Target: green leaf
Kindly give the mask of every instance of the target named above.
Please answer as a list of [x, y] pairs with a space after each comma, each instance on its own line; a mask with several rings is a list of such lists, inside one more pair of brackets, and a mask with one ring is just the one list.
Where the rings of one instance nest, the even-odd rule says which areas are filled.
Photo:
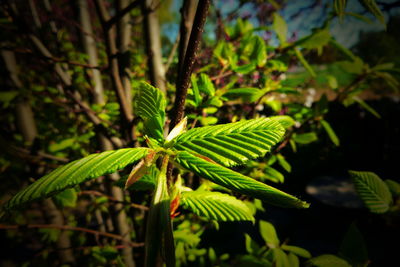
[[266, 243], [268, 247], [273, 248], [279, 247], [280, 242], [278, 237], [276, 233], [275, 227], [270, 223], [266, 221], [260, 220], [259, 225], [260, 234]]
[[223, 221], [250, 221], [254, 222], [254, 218], [251, 213], [248, 207], [241, 201], [232, 196], [218, 192], [196, 191], [191, 191], [187, 192], [182, 192], [181, 197], [181, 203], [184, 207], [189, 209], [193, 211], [197, 215], [205, 217], [212, 220]]
[[298, 256], [293, 253], [289, 253], [288, 255], [288, 259], [289, 265], [291, 267], [298, 267], [300, 266], [300, 262]]
[[312, 77], [316, 77], [316, 74], [312, 67], [309, 64], [304, 57], [302, 53], [299, 49], [295, 48], [294, 49], [295, 54], [304, 67], [309, 73]]
[[267, 166], [264, 170], [264, 175], [262, 178], [268, 179], [275, 182], [280, 183], [284, 183], [284, 175], [275, 169], [271, 167]]
[[311, 258], [311, 256], [310, 252], [303, 248], [295, 246], [286, 245], [282, 245], [281, 247], [282, 249], [295, 254], [304, 258]]
[[334, 0], [334, 8], [335, 12], [338, 16], [340, 20], [341, 21], [342, 21], [344, 14], [347, 1], [345, 0]]
[[313, 258], [308, 261], [307, 260], [306, 266], [325, 267], [351, 267], [351, 266], [348, 262], [341, 258], [334, 255], [329, 254], [326, 254]]
[[195, 105], [196, 108], [201, 102], [201, 98], [198, 86], [198, 80], [195, 74], [192, 74], [191, 77], [192, 88], [191, 88], [193, 93], [193, 97]]
[[379, 114], [374, 108], [367, 104], [367, 102], [366, 102], [360, 98], [359, 98], [355, 96], [354, 98], [353, 96], [353, 100], [355, 101], [362, 107], [377, 118], [379, 119], [381, 118], [381, 114], [380, 116]]
[[76, 139], [74, 138], [68, 138], [61, 141], [57, 143], [51, 143], [48, 148], [49, 151], [53, 153], [56, 152], [63, 150], [72, 146], [76, 141]]
[[0, 102], [2, 103], [2, 107], [5, 108], [7, 108], [9, 106], [13, 99], [17, 97], [19, 93], [16, 91], [3, 91], [5, 92], [0, 92]]
[[250, 54], [250, 59], [253, 61], [255, 61], [257, 66], [259, 67], [263, 67], [266, 64], [267, 60], [267, 53], [266, 49], [265, 42], [260, 36], [256, 35], [254, 37], [253, 35], [252, 41], [254, 44], [253, 50], [251, 56]]
[[308, 133], [298, 134], [294, 134], [293, 137], [292, 137], [295, 142], [301, 144], [308, 144], [317, 140], [318, 140], [317, 135], [316, 136], [315, 132], [310, 132]]
[[274, 261], [274, 266], [279, 267], [291, 267], [289, 261], [288, 257], [284, 251], [280, 248], [277, 247], [272, 249]]
[[363, 237], [361, 233], [354, 223], [352, 223], [349, 228], [342, 241], [339, 251], [339, 255], [345, 259], [346, 259], [354, 266], [367, 266], [368, 259], [368, 255], [366, 246]]
[[400, 196], [400, 183], [397, 182], [389, 179], [388, 179], [384, 181], [387, 185], [390, 191], [394, 197], [396, 197]]
[[144, 123], [144, 130], [147, 135], [159, 141], [163, 140], [163, 129], [165, 121], [165, 113], [166, 101], [164, 96], [162, 92], [158, 89], [145, 82], [141, 82], [137, 89], [137, 93], [135, 97], [135, 114], [143, 119]]
[[278, 38], [280, 41], [281, 45], [286, 43], [287, 33], [287, 25], [284, 19], [278, 13], [274, 13], [273, 16], [273, 28], [276, 33]]
[[184, 168], [193, 172], [201, 177], [205, 178], [215, 183], [230, 189], [265, 201], [271, 204], [284, 207], [290, 207], [307, 208], [309, 204], [300, 200], [297, 198], [270, 186], [219, 165], [213, 163], [195, 156], [187, 152], [178, 152], [175, 158], [176, 163], [177, 163]]
[[355, 185], [356, 191], [370, 211], [374, 213], [383, 213], [389, 210], [389, 208], [392, 202], [392, 196], [385, 182], [384, 182], [374, 173], [370, 172], [348, 171]]
[[209, 96], [214, 96], [215, 94], [215, 88], [211, 80], [207, 74], [201, 73], [197, 83], [198, 85], [199, 91], [204, 93]]
[[267, 91], [256, 88], [251, 87], [247, 88], [234, 88], [227, 91], [223, 96], [223, 97], [227, 97], [229, 99], [234, 99], [241, 98], [246, 102], [253, 102], [257, 100], [266, 93], [266, 92]]
[[340, 142], [336, 134], [328, 122], [324, 120], [320, 120], [320, 122], [332, 142], [333, 143], [337, 146], [341, 145], [340, 144]]
[[225, 166], [231, 166], [243, 163], [250, 159], [254, 159], [259, 157], [270, 151], [272, 146], [279, 142], [284, 134], [284, 130], [278, 121], [267, 118], [259, 118], [250, 120], [220, 125], [200, 127], [192, 129], [180, 135], [176, 140], [174, 147], [180, 150], [184, 150], [205, 156], [216, 162]]
[[290, 173], [291, 171], [291, 166], [286, 160], [282, 154], [277, 154], [277, 159], [282, 168], [286, 170], [286, 171]]
[[306, 49], [318, 49], [322, 48], [328, 44], [331, 38], [331, 35], [327, 29], [323, 29], [315, 32], [310, 35], [303, 38], [294, 43], [295, 46], [300, 46]]
[[53, 200], [56, 205], [61, 208], [68, 207], [74, 207], [76, 206], [77, 198], [77, 193], [75, 189], [71, 188], [69, 188], [59, 193], [53, 197]]
[[286, 115], [277, 115], [279, 116], [274, 116], [270, 117], [271, 119], [279, 121], [284, 128], [287, 129], [296, 124], [295, 120], [291, 117]]
[[373, 15], [384, 25], [386, 25], [384, 16], [382, 12], [377, 4], [375, 0], [359, 0], [360, 3]]
[[92, 154], [84, 158], [72, 162], [64, 166], [58, 168], [52, 172], [41, 178], [14, 196], [4, 207], [8, 210], [12, 209], [34, 200], [48, 197], [66, 189], [94, 178], [104, 175], [112, 173], [123, 168], [128, 165], [137, 161], [144, 157], [149, 153], [150, 149], [146, 148], [128, 148], [124, 149], [114, 150], [95, 154]]

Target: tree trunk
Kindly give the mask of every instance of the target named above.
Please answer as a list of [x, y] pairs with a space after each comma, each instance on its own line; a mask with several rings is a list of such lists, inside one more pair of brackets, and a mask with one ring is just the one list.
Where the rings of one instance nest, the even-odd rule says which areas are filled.
[[[28, 101], [26, 100], [22, 100], [16, 105], [16, 109], [18, 124], [25, 141], [32, 143], [37, 135], [37, 130], [32, 110]], [[71, 247], [71, 243], [67, 232], [62, 231], [56, 244], [59, 256], [62, 263], [74, 263], [75, 261]], [[2, 55], [7, 69], [15, 87], [19, 90], [23, 89], [23, 85], [18, 76], [18, 70], [14, 53], [10, 51], [3, 50]], [[43, 202], [46, 211], [47, 219], [51, 224], [60, 225], [64, 225], [64, 218], [62, 214], [55, 206], [51, 199], [48, 199]]]
[[160, 33], [160, 27], [157, 14], [154, 9], [159, 5], [158, 1], [148, 0], [144, 0], [142, 6], [144, 17], [144, 32], [146, 43], [146, 47], [148, 59], [148, 65], [150, 77], [151, 84], [160, 89], [161, 91], [166, 92], [166, 86], [165, 69], [162, 60], [161, 38]]
[[[89, 57], [89, 64], [98, 66], [97, 49], [95, 41], [93, 38], [93, 32], [86, 0], [79, 0], [80, 16], [81, 24], [84, 34], [83, 38], [84, 48]], [[123, 209], [123, 204], [114, 204], [112, 207], [112, 218], [114, 227], [116, 227], [116, 232], [120, 235], [124, 237], [126, 241], [131, 242], [130, 236], [131, 229], [129, 225], [128, 225], [126, 213]], [[97, 69], [97, 78], [100, 82], [96, 81], [94, 73], [93, 72], [92, 80], [98, 87], [95, 91], [97, 96], [93, 99], [96, 104], [104, 104], [104, 92], [101, 80], [101, 73]], [[123, 259], [127, 267], [134, 267], [135, 265], [132, 248], [130, 247], [125, 247], [122, 249]], [[110, 194], [117, 200], [122, 202], [124, 199], [124, 193], [119, 187], [113, 186], [111, 182], [109, 182], [107, 187]], [[98, 136], [102, 150], [105, 151], [115, 149], [108, 138], [101, 134], [98, 134]], [[108, 176], [111, 181], [115, 181], [120, 179], [119, 173], [115, 173]]]

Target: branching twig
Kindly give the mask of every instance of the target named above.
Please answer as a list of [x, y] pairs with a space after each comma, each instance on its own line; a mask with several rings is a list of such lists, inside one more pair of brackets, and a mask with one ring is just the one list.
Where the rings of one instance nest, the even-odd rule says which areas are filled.
[[103, 236], [114, 239], [119, 240], [122, 242], [127, 244], [132, 247], [141, 247], [145, 244], [143, 243], [138, 243], [126, 241], [124, 237], [122, 236], [106, 232], [103, 232], [90, 229], [81, 227], [77, 227], [66, 225], [43, 224], [18, 225], [6, 225], [0, 224], [0, 229], [11, 230], [21, 230], [25, 228], [32, 229], [40, 229], [42, 228], [55, 229], [71, 231], [76, 231], [83, 232], [95, 235], [96, 236]]

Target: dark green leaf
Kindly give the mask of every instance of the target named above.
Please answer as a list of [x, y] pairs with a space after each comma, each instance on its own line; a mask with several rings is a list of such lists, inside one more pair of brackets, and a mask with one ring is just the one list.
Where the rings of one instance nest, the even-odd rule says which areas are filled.
[[360, 197], [371, 212], [376, 213], [383, 213], [388, 211], [390, 206], [392, 202], [392, 196], [387, 186], [375, 173], [370, 172], [348, 171], [355, 185], [356, 190]]
[[351, 266], [348, 262], [341, 258], [334, 255], [326, 254], [310, 259], [307, 263], [306, 266], [325, 267], [351, 267]]

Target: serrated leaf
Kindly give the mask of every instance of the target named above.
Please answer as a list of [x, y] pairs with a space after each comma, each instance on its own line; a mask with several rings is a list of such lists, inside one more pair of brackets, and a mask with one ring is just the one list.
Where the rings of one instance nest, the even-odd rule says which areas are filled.
[[279, 247], [280, 242], [278, 237], [276, 233], [275, 227], [270, 223], [266, 221], [260, 220], [259, 224], [259, 228], [260, 232], [261, 235], [268, 247], [273, 248]]
[[278, 13], [274, 13], [273, 18], [273, 28], [275, 31], [281, 44], [281, 45], [285, 43], [286, 43], [287, 33], [287, 25], [284, 19]]
[[309, 204], [300, 200], [297, 198], [272, 187], [224, 167], [213, 163], [195, 156], [187, 152], [178, 152], [174, 161], [184, 168], [191, 171], [200, 176], [220, 185], [243, 194], [258, 198], [271, 204], [284, 207], [308, 208]]
[[325, 267], [351, 267], [351, 266], [348, 262], [341, 258], [337, 256], [329, 254], [326, 254], [313, 258], [308, 261], [307, 260], [306, 266]]
[[220, 164], [227, 166], [231, 166], [243, 163], [250, 159], [254, 159], [264, 155], [267, 152], [271, 150], [271, 147], [281, 140], [284, 133], [284, 129], [278, 121], [267, 118], [261, 118], [243, 121], [228, 124], [202, 127], [192, 129], [181, 135], [177, 138], [174, 148], [205, 156]]
[[392, 196], [387, 186], [376, 174], [371, 172], [349, 171], [349, 173], [354, 183], [357, 192], [360, 197], [363, 201], [366, 206], [371, 212], [376, 213], [383, 213], [389, 210], [389, 208], [392, 202]]
[[64, 166], [58, 168], [52, 172], [41, 178], [14, 196], [4, 207], [8, 210], [12, 209], [34, 200], [48, 197], [66, 189], [89, 180], [103, 175], [112, 173], [123, 168], [128, 165], [137, 161], [146, 156], [151, 150], [147, 148], [128, 148], [124, 149], [114, 150], [90, 155], [81, 159], [72, 162]]
[[320, 121], [320, 122], [332, 142], [333, 143], [337, 146], [341, 145], [340, 144], [340, 142], [336, 134], [327, 121], [323, 120]]
[[382, 12], [377, 4], [375, 0], [359, 0], [360, 3], [373, 15], [384, 25], [386, 25], [384, 16]]
[[251, 213], [246, 204], [232, 196], [218, 192], [196, 191], [191, 191], [187, 192], [182, 192], [181, 197], [181, 204], [185, 207], [192, 210], [196, 214], [207, 218], [212, 220], [223, 221], [250, 221], [254, 222], [254, 218]]
[[311, 258], [311, 256], [310, 252], [303, 248], [295, 246], [286, 245], [282, 245], [281, 247], [282, 249], [293, 253], [304, 258]]
[[144, 123], [144, 130], [147, 135], [159, 141], [163, 140], [163, 129], [165, 121], [165, 113], [166, 101], [164, 96], [162, 92], [158, 89], [145, 82], [141, 82], [137, 89], [137, 93], [135, 97], [135, 114], [143, 119]]

